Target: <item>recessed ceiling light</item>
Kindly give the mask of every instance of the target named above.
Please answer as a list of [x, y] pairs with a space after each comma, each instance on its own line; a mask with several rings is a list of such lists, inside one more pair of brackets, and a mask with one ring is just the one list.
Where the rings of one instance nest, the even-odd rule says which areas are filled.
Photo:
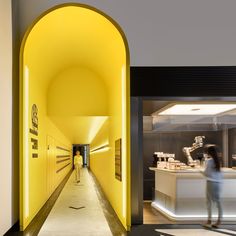
[[158, 111], [152, 114], [153, 116], [162, 115], [216, 115], [225, 112], [235, 109], [236, 109], [236, 104], [176, 104], [160, 112], [158, 112]]

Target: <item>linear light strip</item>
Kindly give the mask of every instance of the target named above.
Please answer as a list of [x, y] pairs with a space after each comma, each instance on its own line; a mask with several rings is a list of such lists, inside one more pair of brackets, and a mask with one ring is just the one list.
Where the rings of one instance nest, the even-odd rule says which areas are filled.
[[193, 104], [176, 104], [171, 106], [160, 112], [156, 111], [158, 112], [153, 113], [153, 116], [162, 115], [215, 115], [223, 113], [236, 109], [236, 104], [197, 104], [191, 103]]
[[93, 149], [89, 152], [94, 152], [101, 149], [109, 147], [109, 144], [105, 144], [107, 145], [103, 145], [99, 147]]
[[[184, 218], [207, 218], [207, 215], [206, 214], [202, 215], [203, 214], [199, 215], [196, 214], [192, 215], [187, 215], [189, 214], [183, 215], [177, 215], [170, 211], [164, 207], [155, 202], [152, 202], [152, 206], [156, 209], [161, 211], [167, 215], [168, 215], [173, 218], [176, 219], [181, 218], [179, 219]], [[227, 215], [223, 214], [223, 218], [236, 218], [236, 215]], [[213, 214], [213, 217], [217, 217], [218, 216]]]
[[25, 218], [28, 218], [29, 216], [29, 143], [28, 139], [29, 123], [29, 117], [28, 119], [29, 113], [29, 70], [27, 66], [25, 66], [24, 71], [24, 112], [23, 110], [24, 118], [24, 147], [23, 154], [24, 161], [23, 170], [25, 174], [24, 177], [24, 214]]
[[126, 167], [127, 151], [126, 128], [126, 69], [125, 65], [122, 66], [121, 75], [121, 83], [122, 95], [122, 187], [123, 211], [122, 209], [123, 216], [126, 220], [127, 214], [127, 186]]
[[110, 148], [108, 145], [108, 147], [104, 147], [94, 151], [91, 151], [90, 154], [98, 153], [101, 152], [105, 152], [111, 149]]

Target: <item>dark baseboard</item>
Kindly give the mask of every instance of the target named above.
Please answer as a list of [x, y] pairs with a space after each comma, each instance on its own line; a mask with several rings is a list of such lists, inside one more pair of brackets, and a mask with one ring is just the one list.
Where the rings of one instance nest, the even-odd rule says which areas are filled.
[[4, 235], [4, 236], [13, 235], [14, 235], [14, 232], [19, 232], [20, 230], [20, 228], [19, 221], [17, 221]]
[[99, 200], [103, 210], [103, 212], [107, 221], [111, 231], [114, 236], [123, 236], [127, 234], [127, 233], [124, 227], [120, 221], [116, 213], [112, 207], [105, 194], [101, 186], [96, 177], [92, 172], [90, 169], [89, 171], [88, 171], [91, 177], [92, 177], [95, 184], [94, 186]]

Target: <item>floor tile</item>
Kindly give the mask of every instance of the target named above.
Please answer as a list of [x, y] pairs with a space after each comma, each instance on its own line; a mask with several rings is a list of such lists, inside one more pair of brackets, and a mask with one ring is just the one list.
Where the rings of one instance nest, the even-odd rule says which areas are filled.
[[[75, 183], [74, 178], [74, 172], [71, 176], [60, 195], [55, 204], [44, 224], [40, 231], [39, 236], [79, 236], [79, 235], [83, 236], [87, 235], [94, 236], [112, 236], [110, 229], [105, 217], [94, 187], [94, 184], [86, 168], [81, 170], [81, 181], [79, 184]], [[78, 210], [72, 208], [80, 208]]]

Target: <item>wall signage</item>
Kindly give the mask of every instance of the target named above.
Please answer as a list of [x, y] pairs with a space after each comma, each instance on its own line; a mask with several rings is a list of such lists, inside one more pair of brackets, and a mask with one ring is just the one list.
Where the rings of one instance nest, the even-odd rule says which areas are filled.
[[29, 131], [32, 136], [33, 134], [33, 137], [31, 137], [32, 149], [32, 157], [34, 158], [38, 158], [38, 109], [36, 104], [33, 104], [31, 110], [31, 127]]
[[121, 156], [122, 150], [121, 139], [119, 139], [115, 141], [115, 175], [116, 179], [117, 179], [121, 181], [122, 181], [122, 154]]

